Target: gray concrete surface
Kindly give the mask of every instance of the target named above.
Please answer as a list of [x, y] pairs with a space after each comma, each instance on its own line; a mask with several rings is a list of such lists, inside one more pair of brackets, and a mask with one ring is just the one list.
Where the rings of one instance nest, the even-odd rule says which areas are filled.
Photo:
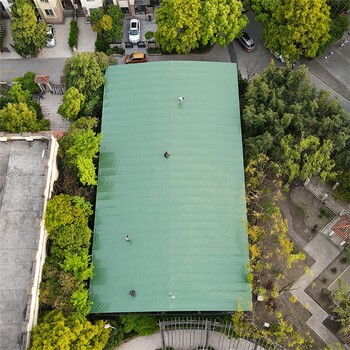
[[44, 118], [50, 120], [51, 124], [51, 131], [65, 131], [69, 129], [70, 123], [69, 121], [63, 118], [59, 115], [57, 111], [62, 102], [63, 95], [56, 95], [49, 93], [51, 92], [46, 92], [40, 100], [40, 105], [41, 105]]
[[[178, 350], [184, 350], [193, 349], [192, 345], [198, 341], [198, 345], [203, 344], [203, 340], [205, 337], [205, 331], [188, 331], [188, 335], [183, 334], [184, 330], [179, 331], [175, 329], [174, 331], [165, 333], [165, 338], [166, 344], [170, 344]], [[230, 337], [223, 336], [221, 333], [215, 332], [211, 332], [210, 335], [208, 345], [216, 349], [227, 349], [258, 350], [264, 350], [264, 348], [249, 341], [241, 338], [234, 339]], [[126, 342], [115, 348], [115, 350], [154, 350], [158, 348], [162, 348], [161, 336], [159, 332], [149, 336], [138, 337]]]
[[308, 253], [316, 262], [311, 266], [310, 271], [305, 273], [291, 288], [291, 293], [313, 314], [306, 323], [326, 344], [331, 344], [336, 342], [339, 340], [321, 323], [328, 317], [328, 313], [325, 311], [304, 291], [317, 277], [340, 253], [340, 250], [328, 242], [327, 238], [320, 234], [319, 234], [304, 247], [304, 251]]
[[22, 341], [23, 324], [25, 319], [30, 290], [32, 283], [32, 269], [38, 242], [39, 232], [39, 226], [42, 214], [44, 196], [46, 156], [42, 157], [43, 149], [47, 149], [47, 144], [40, 141], [29, 143], [25, 141], [17, 141], [13, 142], [0, 142], [0, 270], [0, 349], [17, 350]]

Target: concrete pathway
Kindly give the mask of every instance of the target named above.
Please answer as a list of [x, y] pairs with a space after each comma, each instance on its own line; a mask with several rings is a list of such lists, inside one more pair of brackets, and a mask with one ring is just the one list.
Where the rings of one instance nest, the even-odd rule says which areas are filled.
[[48, 92], [43, 95], [43, 99], [40, 100], [40, 105], [41, 105], [44, 118], [50, 120], [51, 124], [51, 131], [67, 131], [70, 125], [69, 121], [61, 117], [57, 112], [58, 108], [62, 102], [63, 95], [55, 95]]
[[304, 247], [305, 252], [309, 254], [316, 262], [310, 269], [310, 272], [306, 272], [291, 288], [291, 293], [313, 314], [306, 323], [326, 344], [332, 344], [340, 341], [323, 325], [323, 321], [328, 317], [328, 313], [319, 306], [309, 295], [305, 293], [305, 290], [317, 277], [341, 252], [334, 246], [329, 243], [326, 237], [321, 234], [319, 234]]
[[[177, 350], [182, 350], [195, 349], [202, 344], [205, 336], [205, 331], [193, 331], [175, 330], [171, 332], [165, 332], [165, 339], [166, 345], [171, 345]], [[209, 338], [208, 345], [216, 349], [225, 349], [256, 350], [265, 350], [261, 346], [242, 338], [236, 338], [228, 337], [218, 332], [211, 332]], [[159, 332], [149, 336], [137, 337], [118, 346], [115, 350], [154, 350], [162, 348], [161, 336]], [[183, 332], [187, 332], [188, 334], [183, 334]]]

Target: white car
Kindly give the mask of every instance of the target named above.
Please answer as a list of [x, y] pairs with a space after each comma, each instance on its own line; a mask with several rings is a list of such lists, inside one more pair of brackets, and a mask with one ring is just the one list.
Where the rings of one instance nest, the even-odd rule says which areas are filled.
[[55, 34], [54, 27], [52, 25], [48, 25], [47, 30], [47, 39], [46, 46], [47, 48], [51, 48], [55, 46], [56, 42], [55, 41]]
[[137, 44], [140, 40], [140, 21], [136, 19], [131, 19], [130, 21], [129, 40], [131, 42], [134, 44]]

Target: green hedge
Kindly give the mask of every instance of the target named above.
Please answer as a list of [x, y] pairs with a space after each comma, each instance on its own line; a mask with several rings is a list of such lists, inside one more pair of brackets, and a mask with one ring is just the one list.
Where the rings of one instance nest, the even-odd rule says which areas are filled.
[[70, 23], [70, 31], [69, 36], [68, 43], [70, 47], [70, 48], [77, 47], [78, 43], [78, 35], [79, 31], [77, 22], [76, 20], [72, 20]]

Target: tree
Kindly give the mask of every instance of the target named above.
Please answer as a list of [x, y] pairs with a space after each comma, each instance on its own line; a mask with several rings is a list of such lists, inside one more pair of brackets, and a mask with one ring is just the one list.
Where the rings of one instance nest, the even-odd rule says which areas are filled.
[[87, 225], [88, 221], [88, 217], [92, 214], [92, 209], [91, 204], [85, 201], [82, 197], [72, 196], [62, 194], [53, 197], [48, 201], [45, 216], [45, 226], [49, 234], [52, 239], [55, 232], [65, 226], [70, 225]]
[[43, 21], [39, 24], [35, 13], [35, 8], [33, 4], [26, 0], [16, 0], [16, 1], [11, 8], [12, 16], [12, 34], [16, 50], [20, 55], [36, 55], [40, 49], [44, 47], [47, 41], [46, 32], [46, 25]]
[[124, 15], [119, 8], [113, 5], [109, 5], [105, 12], [104, 9], [100, 8], [96, 10], [91, 13], [90, 18], [91, 25], [93, 30], [98, 33], [98, 37], [104, 42], [106, 42], [108, 46], [118, 40], [121, 40], [123, 35], [122, 29], [123, 27], [123, 19]]
[[316, 137], [311, 135], [305, 138], [303, 136], [299, 143], [294, 143], [292, 135], [284, 136], [281, 141], [282, 152], [280, 162], [284, 165], [282, 169], [284, 174], [287, 175], [289, 185], [297, 176], [304, 180], [319, 172], [322, 180], [329, 178], [333, 179], [337, 173], [330, 171], [334, 168], [335, 162], [330, 157], [333, 147], [331, 140], [325, 140], [321, 146], [320, 140]]
[[276, 68], [273, 63], [262, 74], [257, 76], [249, 83], [245, 97], [246, 104], [242, 114], [242, 126], [244, 145], [244, 153], [246, 163], [255, 158], [261, 153], [266, 154], [270, 160], [280, 165], [284, 173], [289, 179], [310, 177], [321, 169], [323, 179], [334, 177], [334, 172], [340, 172], [350, 167], [350, 122], [346, 114], [336, 99], [331, 99], [328, 93], [323, 91], [317, 91], [307, 75], [307, 70], [304, 66], [294, 70]]
[[57, 262], [56, 263], [52, 257], [46, 259], [43, 270], [42, 279], [40, 286], [40, 305], [58, 310], [60, 310], [65, 313], [72, 313], [76, 311], [75, 307], [70, 300], [73, 293], [82, 285], [72, 274], [61, 269]]
[[241, 13], [242, 3], [237, 0], [210, 0], [208, 1], [202, 2], [201, 13], [202, 20], [201, 35], [201, 43], [204, 45], [217, 43], [224, 47], [229, 44], [248, 23], [247, 17]]
[[342, 326], [341, 331], [343, 334], [347, 334], [350, 330], [350, 289], [343, 286], [342, 282], [339, 278], [338, 283], [338, 289], [332, 293], [332, 298], [335, 304], [332, 309], [337, 315], [338, 320]]
[[30, 132], [35, 132], [40, 130], [40, 123], [37, 123], [35, 110], [31, 108], [25, 103], [8, 103], [7, 106], [0, 110], [0, 130], [13, 133]]
[[101, 52], [85, 52], [81, 53], [78, 53], [68, 60], [64, 68], [64, 78], [65, 86], [67, 90], [71, 87], [75, 87], [82, 94], [87, 98], [82, 113], [84, 115], [99, 115], [102, 107], [103, 86], [105, 82], [104, 74], [107, 67], [112, 64], [117, 64], [116, 60]]
[[34, 72], [28, 71], [21, 77], [16, 78], [13, 80], [21, 84], [23, 90], [28, 90], [32, 95], [40, 92], [40, 88], [39, 88], [38, 84], [36, 84], [34, 79], [36, 74]]
[[39, 319], [38, 323], [34, 328], [31, 335], [31, 350], [47, 350], [86, 349], [102, 350], [107, 342], [109, 337], [110, 329], [104, 328], [105, 322], [101, 320], [93, 324], [84, 318], [79, 318], [73, 315], [66, 317], [59, 311], [51, 311], [41, 318]]
[[71, 166], [77, 169], [79, 178], [82, 184], [87, 185], [96, 185], [97, 181], [96, 179], [95, 166], [93, 162], [97, 156], [101, 139], [101, 134], [96, 134], [93, 130], [93, 128], [96, 124], [96, 119], [86, 118], [81, 118], [73, 124], [68, 131], [67, 135], [62, 138], [61, 143], [61, 152], [64, 152], [64, 161], [67, 166]]
[[70, 87], [65, 93], [63, 97], [62, 103], [59, 107], [58, 109], [58, 113], [68, 120], [72, 121], [76, 120], [85, 100], [85, 96], [79, 92], [79, 90], [73, 87]]
[[64, 79], [67, 91], [71, 87], [75, 87], [81, 93], [88, 98], [93, 96], [98, 89], [103, 86], [105, 80], [104, 76], [104, 72], [99, 65], [97, 61], [94, 53], [90, 52], [84, 52], [82, 53], [78, 53], [71, 58], [67, 60], [64, 69]]
[[76, 252], [72, 253], [73, 252], [68, 252], [64, 258], [64, 261], [60, 265], [65, 272], [69, 272], [73, 274], [77, 281], [82, 282], [93, 276], [93, 269], [91, 263], [91, 258], [88, 254], [87, 249], [81, 249]]
[[163, 50], [169, 52], [176, 52], [180, 54], [188, 53], [192, 50], [198, 47], [201, 37], [201, 18], [200, 14], [201, 8], [201, 4], [200, 0], [187, 1], [185, 0], [163, 0], [158, 10], [157, 9], [156, 23], [158, 27], [155, 37], [157, 41]]
[[271, 18], [266, 24], [266, 30], [264, 34], [265, 43], [267, 47], [273, 50], [278, 51], [291, 62], [297, 59], [302, 55], [311, 58], [315, 57], [320, 47], [329, 40], [330, 16], [329, 8], [325, 0], [286, 0], [283, 4], [277, 7]]

